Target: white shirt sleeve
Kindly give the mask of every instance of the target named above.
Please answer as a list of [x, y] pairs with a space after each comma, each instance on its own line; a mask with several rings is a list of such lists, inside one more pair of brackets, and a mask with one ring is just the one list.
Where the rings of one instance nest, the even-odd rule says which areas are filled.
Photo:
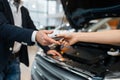
[[33, 42], [36, 42], [35, 38], [36, 38], [37, 31], [33, 31], [31, 39]]

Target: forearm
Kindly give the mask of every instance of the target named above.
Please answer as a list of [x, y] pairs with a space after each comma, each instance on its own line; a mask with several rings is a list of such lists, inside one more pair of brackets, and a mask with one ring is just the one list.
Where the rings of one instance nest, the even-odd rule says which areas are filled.
[[76, 38], [77, 36], [78, 41], [83, 42], [90, 42], [97, 43], [108, 44], [119, 45], [120, 43], [120, 30], [112, 30], [108, 31], [96, 32], [87, 33], [83, 33], [79, 32], [81, 33], [75, 33], [77, 34]]
[[1, 39], [8, 41], [17, 41], [21, 43], [22, 42], [24, 42], [28, 44], [29, 45], [31, 45], [32, 44], [31, 37], [33, 30], [26, 29], [22, 29], [14, 26], [12, 25], [7, 24], [4, 24], [0, 25], [0, 33]]

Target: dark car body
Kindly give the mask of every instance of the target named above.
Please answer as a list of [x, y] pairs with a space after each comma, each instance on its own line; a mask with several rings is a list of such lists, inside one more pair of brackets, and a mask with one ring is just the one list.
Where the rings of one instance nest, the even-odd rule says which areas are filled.
[[[55, 57], [56, 58], [49, 56], [41, 50], [37, 53], [32, 67], [31, 76], [33, 80], [103, 80], [120, 79], [120, 70], [119, 65], [120, 67], [120, 57], [118, 56], [114, 56], [108, 55], [108, 52], [113, 52], [119, 51], [120, 47], [118, 46], [109, 45], [103, 44], [90, 43], [86, 43], [80, 42], [82, 43], [77, 43], [71, 46], [69, 50], [68, 48], [68, 51], [64, 52], [63, 56], [65, 60], [63, 61], [59, 60], [59, 58]], [[103, 0], [105, 1], [99, 0], [61, 0], [62, 5], [63, 3], [63, 8], [65, 12], [67, 18], [71, 26], [77, 30], [82, 28], [86, 25], [90, 25], [88, 24], [90, 20], [105, 18], [112, 17], [119, 17], [120, 15], [120, 0]], [[60, 52], [60, 46], [57, 46], [55, 49]]]

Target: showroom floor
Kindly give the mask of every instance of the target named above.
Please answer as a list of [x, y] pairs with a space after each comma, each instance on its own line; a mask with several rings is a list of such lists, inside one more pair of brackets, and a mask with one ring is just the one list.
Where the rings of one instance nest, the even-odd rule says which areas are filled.
[[21, 63], [21, 67], [20, 65], [21, 69], [21, 80], [31, 80], [30, 77], [31, 66], [33, 61], [36, 53], [37, 51], [37, 47], [35, 46], [30, 46], [29, 48], [28, 46], [29, 54], [30, 66], [28, 67], [27, 67]]

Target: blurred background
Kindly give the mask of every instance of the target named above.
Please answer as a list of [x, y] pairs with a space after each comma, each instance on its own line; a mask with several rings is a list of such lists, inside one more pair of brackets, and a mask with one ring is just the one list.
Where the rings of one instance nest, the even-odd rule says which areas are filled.
[[46, 26], [56, 26], [61, 25], [64, 21], [65, 23], [65, 19], [64, 16], [65, 18], [62, 6], [60, 2], [60, 0], [23, 0], [24, 6], [26, 6], [29, 10], [30, 14], [32, 18], [32, 19], [37, 27], [39, 29], [43, 28], [44, 25], [44, 29]]

